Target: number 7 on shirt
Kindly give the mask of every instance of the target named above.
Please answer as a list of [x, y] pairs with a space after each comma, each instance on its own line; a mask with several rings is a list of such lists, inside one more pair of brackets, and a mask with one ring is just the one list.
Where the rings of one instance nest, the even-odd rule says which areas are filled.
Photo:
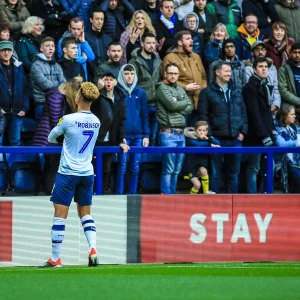
[[85, 136], [88, 136], [88, 138], [80, 150], [79, 153], [83, 153], [85, 151], [92, 139], [94, 134], [94, 131], [93, 131], [87, 130], [89, 131], [84, 131], [81, 133]]

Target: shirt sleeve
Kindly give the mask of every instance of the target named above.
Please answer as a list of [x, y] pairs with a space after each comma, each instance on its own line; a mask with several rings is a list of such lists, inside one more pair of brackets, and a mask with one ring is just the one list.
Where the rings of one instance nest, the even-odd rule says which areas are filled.
[[67, 121], [63, 118], [61, 118], [56, 126], [51, 131], [48, 137], [48, 142], [51, 143], [55, 144], [58, 143], [56, 139], [60, 136], [65, 134], [67, 127]]

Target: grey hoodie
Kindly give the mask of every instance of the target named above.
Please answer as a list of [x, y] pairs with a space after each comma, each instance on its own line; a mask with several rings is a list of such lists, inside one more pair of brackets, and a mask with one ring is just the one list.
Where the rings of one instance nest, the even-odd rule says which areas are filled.
[[193, 12], [188, 13], [185, 17], [184, 16], [183, 23], [184, 27], [188, 30], [189, 30], [187, 23], [187, 17], [188, 15], [192, 15], [195, 16], [196, 20], [196, 29], [193, 31], [196, 32], [198, 31], [199, 23], [199, 18], [197, 14]]
[[[118, 82], [121, 87], [122, 87], [130, 96], [136, 86], [138, 81], [136, 73], [136, 69], [135, 68], [132, 64], [126, 64], [122, 66], [119, 72], [118, 78]], [[127, 84], [124, 78], [124, 68], [129, 65], [132, 66], [134, 68], [134, 72], [135, 74], [133, 83], [129, 86]]]
[[48, 60], [42, 52], [34, 56], [34, 62], [31, 69], [30, 76], [32, 85], [33, 97], [36, 104], [41, 105], [45, 102], [45, 91], [49, 90], [50, 88], [57, 87], [62, 83], [66, 82], [63, 72], [59, 64], [52, 59]]

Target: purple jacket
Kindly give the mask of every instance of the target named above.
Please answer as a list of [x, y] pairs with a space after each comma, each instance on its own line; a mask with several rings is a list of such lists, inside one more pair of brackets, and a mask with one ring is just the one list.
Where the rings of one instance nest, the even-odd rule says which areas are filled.
[[51, 88], [46, 94], [46, 102], [45, 100], [42, 116], [40, 121], [36, 129], [35, 135], [33, 141], [33, 146], [48, 146], [52, 145], [48, 142], [48, 136], [50, 132], [57, 124], [60, 118], [66, 114], [72, 113], [71, 110], [66, 100], [64, 95], [56, 88]]

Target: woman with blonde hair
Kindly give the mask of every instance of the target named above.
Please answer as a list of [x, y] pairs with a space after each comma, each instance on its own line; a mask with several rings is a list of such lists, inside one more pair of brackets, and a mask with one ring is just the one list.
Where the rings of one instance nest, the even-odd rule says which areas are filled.
[[[77, 106], [75, 102], [76, 97], [83, 81], [82, 77], [78, 76], [62, 84], [57, 88], [50, 89], [46, 94], [46, 99], [43, 110], [42, 116], [36, 130], [33, 141], [33, 146], [50, 146], [48, 140], [48, 136], [51, 130], [56, 126], [62, 116], [78, 111], [77, 110]], [[60, 155], [56, 154], [45, 154], [45, 163], [43, 180], [44, 191], [48, 194], [51, 192], [58, 167], [60, 159]]]
[[142, 10], [137, 10], [133, 15], [129, 24], [126, 29], [121, 35], [120, 42], [123, 52], [120, 62], [121, 65], [125, 64], [131, 59], [130, 55], [133, 50], [137, 48], [141, 48], [141, 39], [142, 35], [146, 32], [150, 32], [156, 34], [153, 26], [151, 20], [146, 12]]
[[222, 52], [222, 48], [224, 40], [229, 38], [229, 35], [227, 29], [225, 25], [221, 23], [218, 23], [213, 30], [208, 43], [205, 45], [204, 50], [204, 59], [207, 64], [208, 65], [215, 61], [219, 59]]
[[19, 59], [23, 64], [26, 74], [29, 74], [33, 61], [34, 56], [39, 52], [40, 44], [43, 37], [42, 34], [44, 30], [44, 20], [40, 18], [35, 16], [30, 16], [32, 17], [27, 18], [23, 26], [22, 30], [22, 34], [16, 45], [16, 51], [18, 55]]
[[294, 43], [293, 39], [289, 38], [286, 26], [284, 23], [280, 22], [275, 22], [272, 26], [272, 34], [269, 40], [266, 41], [267, 54], [266, 56], [272, 59], [275, 66], [277, 70], [284, 64], [285, 64], [289, 57], [291, 47]]

